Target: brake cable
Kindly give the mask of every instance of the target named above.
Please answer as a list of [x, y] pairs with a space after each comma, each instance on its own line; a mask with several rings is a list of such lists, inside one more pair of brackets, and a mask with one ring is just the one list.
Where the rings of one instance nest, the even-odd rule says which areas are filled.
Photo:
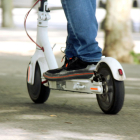
[[44, 47], [42, 47], [35, 42], [30, 36], [27, 31], [26, 25], [26, 21], [29, 14], [33, 8], [37, 5], [39, 1], [40, 1], [42, 0], [37, 0], [35, 3], [27, 13], [25, 16], [24, 23], [24, 28], [28, 37], [29, 37], [32, 42], [34, 42], [44, 53]]

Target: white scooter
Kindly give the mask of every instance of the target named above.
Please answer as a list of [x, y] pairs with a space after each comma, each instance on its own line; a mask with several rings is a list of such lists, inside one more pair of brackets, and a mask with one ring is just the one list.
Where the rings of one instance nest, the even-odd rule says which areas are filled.
[[[94, 72], [93, 76], [89, 79], [82, 79], [84, 80], [79, 79], [55, 81], [48, 81], [43, 77], [43, 73], [50, 69], [54, 69], [59, 67], [58, 66], [49, 41], [47, 27], [48, 29], [48, 21], [50, 18], [47, 0], [38, 0], [32, 8], [39, 2], [40, 2], [40, 6], [38, 12], [37, 34], [37, 38], [36, 45], [36, 50], [33, 56], [32, 57], [27, 70], [27, 86], [30, 97], [34, 103], [44, 103], [48, 98], [50, 93], [50, 89], [51, 89], [76, 92], [83, 93], [96, 94], [97, 100], [100, 107], [103, 112], [107, 114], [114, 114], [118, 113], [121, 109], [123, 105], [125, 92], [124, 87], [125, 72], [119, 62], [113, 58], [109, 57], [102, 57], [102, 58], [97, 65], [93, 67], [93, 72]], [[31, 10], [27, 13], [26, 18], [27, 18], [28, 15]], [[26, 19], [25, 20], [25, 29], [26, 27]], [[27, 34], [29, 37], [28, 33]]]

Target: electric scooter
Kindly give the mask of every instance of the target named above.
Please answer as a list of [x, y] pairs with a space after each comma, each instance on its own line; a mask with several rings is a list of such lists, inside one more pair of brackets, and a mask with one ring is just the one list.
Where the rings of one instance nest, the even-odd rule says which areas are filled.
[[[48, 21], [50, 17], [47, 0], [38, 0], [31, 9], [39, 2], [40, 2], [40, 6], [38, 10], [37, 36], [37, 40], [36, 42], [31, 39], [36, 45], [36, 50], [33, 56], [32, 57], [27, 69], [27, 77], [26, 79], [28, 92], [31, 99], [34, 103], [44, 103], [48, 98], [50, 94], [50, 89], [68, 91], [77, 92], [81, 93], [96, 94], [98, 104], [102, 111], [107, 114], [117, 114], [121, 109], [123, 105], [125, 92], [124, 87], [125, 73], [121, 65], [116, 59], [109, 57], [105, 57], [104, 55], [97, 65], [92, 66], [93, 74], [93, 76], [89, 79], [77, 79], [67, 80], [53, 81], [47, 80], [43, 77], [43, 73], [47, 71], [48, 70], [58, 68], [58, 66], [51, 46], [48, 37]], [[25, 18], [25, 30], [26, 28], [26, 21], [27, 17], [31, 10], [27, 13], [27, 14]], [[27, 35], [30, 36], [29, 35], [26, 30]]]

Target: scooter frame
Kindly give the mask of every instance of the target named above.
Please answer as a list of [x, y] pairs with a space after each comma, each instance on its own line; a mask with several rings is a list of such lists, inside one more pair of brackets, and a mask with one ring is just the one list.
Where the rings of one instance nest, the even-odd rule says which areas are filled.
[[101, 60], [97, 65], [98, 66], [94, 66], [94, 73], [92, 78], [84, 80], [78, 79], [74, 80], [54, 81], [46, 81], [44, 77], [43, 78], [43, 73], [50, 69], [54, 69], [59, 67], [58, 66], [51, 46], [49, 41], [48, 32], [48, 20], [50, 20], [50, 16], [48, 8], [48, 2], [44, 0], [44, 4], [41, 12], [39, 9], [38, 14], [37, 33], [37, 37], [36, 41], [38, 45], [42, 47], [44, 51], [43, 51], [37, 46], [36, 45], [36, 50], [34, 54], [31, 59], [28, 69], [28, 78], [27, 82], [32, 85], [34, 84], [35, 71], [36, 63], [38, 63], [40, 68], [41, 74], [42, 83], [46, 86], [49, 86], [49, 88], [54, 89], [61, 90], [72, 91], [88, 93], [103, 94], [103, 89], [102, 82], [98, 81], [97, 82], [93, 81], [93, 79], [96, 75], [96, 71], [98, 71], [98, 69], [101, 63], [106, 63], [109, 67], [112, 73], [114, 79], [118, 81], [122, 81], [126, 79], [125, 73], [121, 65], [116, 59], [109, 57], [105, 57], [103, 56]]

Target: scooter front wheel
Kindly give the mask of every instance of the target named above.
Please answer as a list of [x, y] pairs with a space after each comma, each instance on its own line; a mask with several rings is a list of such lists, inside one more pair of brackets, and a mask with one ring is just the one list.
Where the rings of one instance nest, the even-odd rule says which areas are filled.
[[107, 114], [117, 114], [121, 109], [123, 105], [124, 101], [125, 90], [124, 89], [124, 82], [122, 81], [118, 81], [114, 79], [112, 73], [110, 69], [106, 63], [101, 63], [98, 69], [98, 75], [99, 73], [102, 77], [103, 93], [104, 94], [99, 95], [95, 95], [97, 96], [97, 100], [100, 107], [103, 112]]
[[27, 77], [26, 79], [28, 92], [30, 97], [34, 103], [44, 103], [48, 98], [50, 94], [50, 88], [45, 86], [40, 82], [42, 82], [41, 77], [41, 73], [40, 68], [38, 63], [36, 63], [35, 70], [34, 84], [33, 85], [29, 84], [27, 80], [28, 76], [28, 69], [27, 72]]

